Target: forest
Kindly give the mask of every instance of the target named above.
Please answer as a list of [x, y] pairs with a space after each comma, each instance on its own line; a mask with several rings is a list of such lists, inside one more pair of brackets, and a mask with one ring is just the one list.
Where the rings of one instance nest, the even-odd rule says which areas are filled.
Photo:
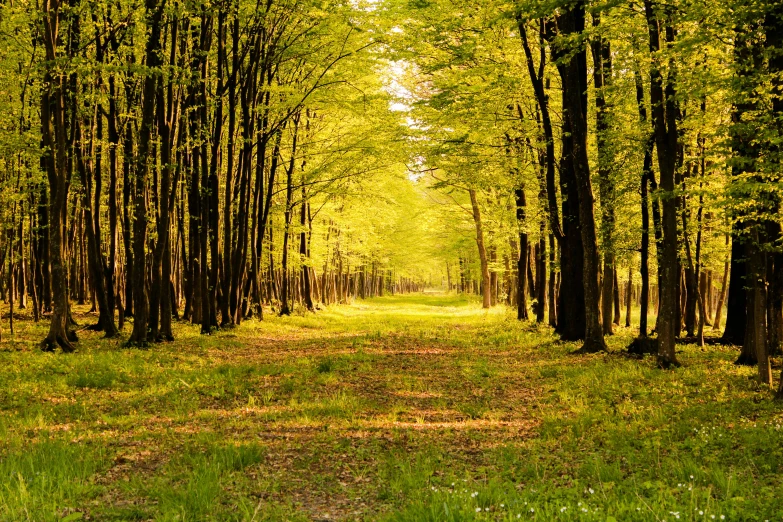
[[0, 13], [0, 521], [155, 520], [318, 520], [457, 521], [474, 520], [779, 520], [783, 511], [783, 227], [783, 2], [776, 0], [481, 0], [1, 0]]

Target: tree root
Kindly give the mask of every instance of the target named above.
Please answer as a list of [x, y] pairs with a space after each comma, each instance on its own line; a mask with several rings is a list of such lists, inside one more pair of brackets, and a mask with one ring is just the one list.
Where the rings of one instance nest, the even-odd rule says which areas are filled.
[[[62, 349], [63, 353], [72, 353], [75, 351], [75, 347], [71, 343], [70, 339], [57, 335], [56, 337], [48, 336], [40, 343], [40, 349], [45, 352], [55, 352], [58, 346]], [[68, 332], [68, 336], [69, 338], [73, 332]], [[75, 334], [73, 334], [74, 338]]]
[[657, 365], [659, 369], [667, 370], [670, 369], [678, 368], [682, 366], [680, 362], [675, 359], [671, 360], [666, 357], [663, 357], [659, 355], [657, 357]]
[[598, 342], [595, 341], [591, 342], [585, 342], [581, 348], [571, 353], [574, 355], [581, 355], [590, 354], [603, 353], [607, 352], [607, 348], [605, 344]]
[[740, 366], [755, 366], [759, 363], [756, 358], [750, 355], [744, 354], [741, 353], [737, 360], [734, 363], [735, 365]]

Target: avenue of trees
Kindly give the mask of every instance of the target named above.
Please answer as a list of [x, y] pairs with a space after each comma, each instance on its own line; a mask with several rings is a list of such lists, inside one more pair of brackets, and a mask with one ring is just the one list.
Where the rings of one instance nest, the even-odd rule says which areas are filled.
[[[40, 2], [12, 1], [0, 5], [0, 87], [3, 121], [0, 148], [2, 298], [8, 305], [11, 331], [15, 310], [27, 309], [36, 321], [45, 316], [51, 327], [41, 347], [72, 351], [77, 340], [71, 303], [90, 304], [99, 317], [95, 328], [112, 338], [132, 316], [131, 345], [172, 339], [172, 318], [199, 324], [204, 334], [263, 314], [264, 304], [285, 315], [296, 307], [312, 310], [320, 303], [347, 302], [350, 298], [417, 289], [423, 278], [416, 267], [428, 254], [417, 247], [422, 238], [397, 232], [421, 210], [420, 198], [389, 144], [399, 141], [398, 115], [392, 114], [366, 11], [352, 3], [281, 0], [201, 2], [166, 0], [101, 2], [48, 0]], [[408, 245], [407, 256], [390, 256], [389, 243]]]
[[656, 353], [660, 367], [677, 366], [675, 339], [685, 337], [704, 345], [705, 331], [725, 329], [718, 341], [742, 347], [736, 363], [757, 366], [761, 383], [772, 386], [770, 355], [780, 352], [783, 341], [783, 256], [780, 226], [781, 141], [783, 126], [783, 6], [778, 2], [618, 2], [550, 1], [536, 2], [423, 0], [396, 3], [396, 58], [406, 66], [407, 90], [400, 98], [415, 123], [411, 128], [419, 171], [472, 229], [473, 241], [463, 240], [452, 252], [449, 285], [481, 294], [485, 308], [502, 301], [518, 306], [518, 317], [550, 322], [564, 340], [581, 341], [585, 352], [606, 350], [605, 339], [620, 323], [638, 328], [639, 337], [630, 349]]
[[772, 387], [771, 357], [783, 347], [783, 255], [780, 196], [783, 117], [783, 6], [780, 2], [630, 1], [387, 0], [383, 1], [249, 0], [8, 0], [0, 5], [0, 290], [12, 331], [15, 310], [24, 309], [51, 325], [43, 349], [75, 350], [73, 303], [91, 304], [99, 319], [94, 327], [112, 337], [132, 318], [131, 345], [171, 340], [173, 318], [193, 322], [206, 334], [271, 310], [282, 314], [384, 293], [417, 291], [427, 284], [480, 294], [485, 308], [504, 303], [517, 307], [519, 319], [549, 323], [564, 340], [581, 342], [584, 353], [606, 350], [605, 338], [621, 323], [639, 330], [632, 349], [654, 352], [661, 367], [679, 366], [674, 345], [681, 336], [703, 345], [708, 331], [722, 332], [718, 341], [740, 347], [737, 363], [757, 366], [760, 382]]

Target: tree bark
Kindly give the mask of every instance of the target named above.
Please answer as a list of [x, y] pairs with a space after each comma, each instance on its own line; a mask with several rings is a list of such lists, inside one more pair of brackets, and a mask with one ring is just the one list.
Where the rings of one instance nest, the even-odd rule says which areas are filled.
[[45, 162], [50, 194], [48, 214], [49, 235], [48, 242], [48, 251], [52, 277], [51, 281], [53, 308], [48, 334], [41, 344], [43, 350], [54, 350], [58, 344], [64, 352], [73, 352], [75, 337], [69, 330], [69, 313], [67, 274], [64, 256], [64, 234], [67, 224], [67, 199], [68, 189], [66, 119], [66, 84], [64, 74], [55, 68], [55, 64], [59, 57], [57, 50], [61, 17], [61, 8], [69, 7], [58, 0], [44, 0], [42, 7], [43, 40], [48, 67], [45, 71], [41, 99], [41, 118], [43, 142], [48, 151]]
[[528, 313], [526, 287], [528, 278], [527, 269], [527, 254], [529, 243], [527, 234], [524, 230], [524, 225], [526, 218], [526, 200], [524, 186], [521, 186], [515, 190], [517, 226], [519, 227], [519, 256], [517, 262], [517, 316], [518, 320], [527, 320], [529, 317]]
[[[476, 191], [473, 189], [469, 189], [469, 194], [471, 202], [473, 217], [476, 230], [476, 240], [480, 261], [481, 270], [482, 300], [482, 308], [487, 309], [491, 308], [490, 278], [486, 248], [485, 248], [483, 227], [481, 217]], [[525, 260], [520, 259], [520, 263], [525, 263]]]
[[[587, 146], [587, 77], [586, 54], [584, 47], [570, 54], [564, 64], [559, 67], [562, 76], [564, 109], [568, 114], [566, 130], [570, 130], [572, 145], [572, 166], [578, 193], [578, 209], [583, 252], [583, 278], [585, 317], [585, 337], [581, 351], [589, 353], [606, 350], [601, 322], [599, 276], [600, 265], [594, 211], [594, 200], [590, 176]], [[584, 31], [585, 19], [584, 2], [578, 1], [559, 17], [558, 26], [564, 35], [581, 35]]]
[[134, 272], [134, 327], [128, 342], [134, 345], [145, 346], [148, 341], [148, 304], [146, 262], [147, 217], [146, 186], [148, 176], [153, 127], [155, 123], [155, 107], [156, 83], [160, 73], [156, 70], [160, 65], [160, 47], [161, 25], [165, 0], [145, 0], [145, 7], [148, 24], [149, 37], [146, 47], [146, 63], [149, 70], [143, 81], [142, 108], [139, 136], [138, 155], [136, 163], [135, 198], [135, 213], [133, 245], [134, 259], [138, 267]]
[[674, 196], [678, 134], [675, 101], [675, 74], [673, 61], [669, 64], [671, 69], [665, 87], [658, 54], [661, 47], [661, 25], [665, 31], [667, 44], [674, 41], [674, 33], [667, 16], [662, 24], [655, 10], [653, 0], [644, 0], [649, 33], [649, 47], [653, 57], [651, 72], [651, 100], [654, 130], [661, 181], [662, 217], [662, 250], [659, 263], [660, 277], [658, 335], [658, 363], [660, 367], [680, 366], [675, 354], [675, 340], [679, 331], [678, 305], [677, 300], [679, 277], [678, 271], [677, 202]]

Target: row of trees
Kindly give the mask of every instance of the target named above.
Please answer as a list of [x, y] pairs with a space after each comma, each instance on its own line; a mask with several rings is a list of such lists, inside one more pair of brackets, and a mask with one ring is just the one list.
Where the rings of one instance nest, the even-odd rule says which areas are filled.
[[548, 321], [565, 340], [582, 340], [584, 352], [601, 351], [618, 321], [620, 304], [639, 303], [639, 343], [653, 342], [661, 367], [678, 366], [674, 345], [683, 330], [702, 344], [706, 325], [720, 325], [725, 301], [727, 312], [722, 342], [743, 346], [738, 363], [758, 365], [761, 382], [772, 385], [769, 357], [783, 342], [783, 252], [780, 247], [781, 42], [783, 10], [777, 3], [589, 2], [440, 1], [331, 2], [280, 0], [202, 2], [50, 0], [39, 5], [8, 1], [0, 12], [3, 127], [0, 136], [0, 182], [6, 203], [0, 211], [0, 286], [13, 310], [15, 302], [52, 317], [44, 348], [73, 350], [71, 299], [94, 302], [100, 330], [114, 336], [126, 317], [133, 316], [132, 344], [172, 339], [172, 318], [182, 316], [208, 333], [273, 308], [279, 313], [385, 292], [414, 290], [439, 277], [451, 288], [481, 292], [484, 307], [506, 302], [517, 306], [519, 317]]
[[[480, 3], [430, 1], [390, 5], [397, 22], [397, 59], [407, 64], [409, 95], [401, 97], [414, 119], [412, 144], [422, 173], [474, 226], [484, 307], [493, 304], [494, 272], [505, 272], [497, 256], [518, 258], [517, 278], [506, 280], [506, 294], [525, 296], [527, 287], [539, 289], [533, 297], [538, 321], [544, 321], [544, 307], [563, 340], [583, 340], [583, 352], [606, 350], [604, 336], [612, 333], [620, 283], [627, 293], [639, 274], [640, 342], [657, 333], [654, 344], [660, 367], [678, 366], [674, 345], [683, 330], [703, 345], [705, 326], [720, 322], [725, 299], [728, 308], [722, 342], [743, 346], [737, 363], [758, 365], [760, 381], [772, 386], [769, 354], [781, 348], [783, 323], [783, 260], [780, 242], [780, 160], [783, 57], [783, 9], [779, 2], [633, 2], [624, 4], [578, 0], [520, 3], [500, 0]], [[528, 316], [526, 299], [517, 299], [520, 319]]]
[[[0, 287], [11, 311], [9, 317], [13, 328], [14, 306], [32, 309], [32, 315], [52, 314], [43, 349], [73, 351], [76, 340], [71, 302], [91, 301], [99, 317], [96, 328], [112, 338], [128, 317], [134, 317], [129, 342], [137, 345], [173, 339], [172, 319], [180, 317], [200, 325], [202, 333], [238, 324], [246, 317], [262, 317], [264, 305], [287, 315], [297, 306], [313, 311], [318, 303], [346, 302], [351, 298], [418, 289], [426, 274], [429, 252], [415, 245], [427, 222], [414, 219], [427, 209], [390, 145], [400, 136], [399, 114], [392, 113], [369, 10], [359, 3], [280, 0], [225, 0], [220, 2], [48, 0], [42, 2], [6, 1], [0, 10], [3, 127], [0, 184], [6, 203], [0, 212]], [[397, 234], [403, 223], [414, 223], [415, 233]], [[392, 240], [401, 246], [399, 255], [389, 255]], [[380, 215], [372, 219], [366, 215], [370, 203]]]

